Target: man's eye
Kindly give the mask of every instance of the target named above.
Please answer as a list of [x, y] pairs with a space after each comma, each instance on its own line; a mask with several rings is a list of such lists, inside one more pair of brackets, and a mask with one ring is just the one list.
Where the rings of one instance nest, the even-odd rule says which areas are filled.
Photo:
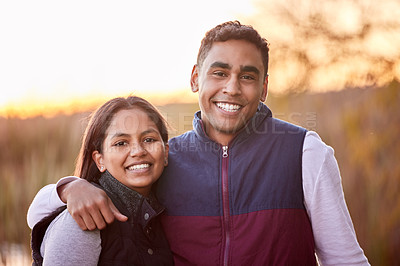
[[222, 77], [226, 77], [227, 76], [224, 72], [218, 71], [217, 71], [213, 73], [215, 76]]
[[243, 74], [242, 79], [251, 80], [255, 80], [255, 78], [253, 76], [249, 75], [244, 75]]

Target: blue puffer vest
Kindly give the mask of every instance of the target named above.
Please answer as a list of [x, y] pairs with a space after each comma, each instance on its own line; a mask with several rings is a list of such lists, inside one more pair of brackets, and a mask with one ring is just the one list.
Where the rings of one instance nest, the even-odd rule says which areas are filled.
[[177, 265], [195, 264], [200, 265], [316, 265], [312, 228], [303, 203], [302, 172], [302, 155], [304, 138], [306, 133], [305, 129], [272, 117], [271, 111], [261, 102], [257, 112], [236, 137], [225, 147], [209, 139], [203, 129], [200, 111], [196, 114], [193, 122], [194, 130], [169, 140], [169, 165], [160, 179], [157, 188], [158, 199], [166, 208], [166, 214], [162, 217], [163, 226]]

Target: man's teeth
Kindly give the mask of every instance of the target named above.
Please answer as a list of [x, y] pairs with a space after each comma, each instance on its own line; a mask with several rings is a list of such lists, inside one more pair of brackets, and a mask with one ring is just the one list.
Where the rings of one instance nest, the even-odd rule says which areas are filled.
[[148, 164], [138, 164], [140, 165], [135, 165], [128, 167], [128, 170], [135, 170], [144, 169], [150, 167], [150, 165]]
[[234, 112], [240, 109], [242, 107], [239, 105], [223, 103], [216, 103], [217, 106], [222, 109], [229, 112]]

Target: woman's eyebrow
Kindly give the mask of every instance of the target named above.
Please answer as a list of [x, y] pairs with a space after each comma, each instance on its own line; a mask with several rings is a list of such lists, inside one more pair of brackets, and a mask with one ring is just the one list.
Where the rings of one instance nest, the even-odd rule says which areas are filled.
[[110, 136], [111, 139], [115, 138], [124, 137], [129, 137], [130, 135], [126, 133], [121, 132], [117, 132]]
[[[131, 136], [129, 133], [121, 132], [117, 132], [111, 135], [110, 136], [111, 139], [123, 137], [127, 138]], [[159, 131], [158, 130], [150, 128], [150, 129], [145, 130], [142, 132], [140, 132], [140, 135], [144, 135], [153, 133], [157, 133], [158, 135]]]
[[158, 130], [150, 128], [151, 129], [148, 129], [142, 132], [141, 135], [144, 135], [152, 133], [157, 133], [158, 135], [159, 131]]

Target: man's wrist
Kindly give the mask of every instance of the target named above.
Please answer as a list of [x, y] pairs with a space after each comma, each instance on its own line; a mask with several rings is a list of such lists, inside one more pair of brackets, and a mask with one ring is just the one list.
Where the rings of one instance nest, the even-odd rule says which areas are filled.
[[[57, 193], [61, 201], [66, 204], [67, 203], [67, 199], [65, 193], [66, 195], [65, 190], [65, 189], [68, 184], [69, 184], [71, 183], [67, 183], [57, 187]], [[71, 182], [73, 182], [72, 180]]]
[[73, 176], [69, 176], [63, 178], [58, 181], [56, 187], [58, 196], [61, 201], [65, 204], [67, 203], [67, 199], [68, 187], [71, 183], [79, 179], [78, 177]]

